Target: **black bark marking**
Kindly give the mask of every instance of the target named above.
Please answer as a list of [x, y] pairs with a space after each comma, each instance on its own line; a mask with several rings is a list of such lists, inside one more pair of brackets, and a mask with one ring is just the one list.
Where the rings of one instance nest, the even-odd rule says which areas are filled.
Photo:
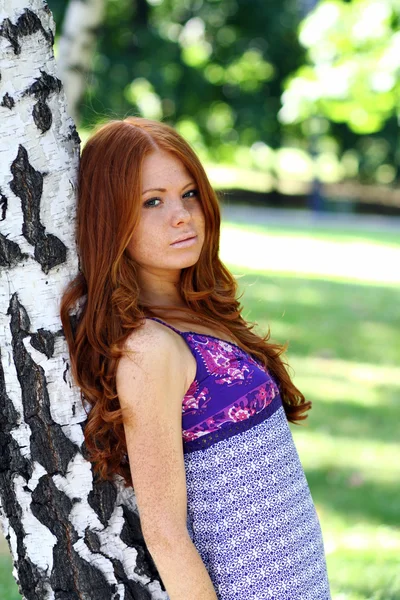
[[17, 263], [23, 260], [28, 258], [28, 254], [22, 253], [17, 243], [13, 241], [8, 239], [7, 237], [0, 233], [0, 267], [6, 267], [11, 268], [17, 265]]
[[4, 19], [0, 27], [0, 36], [5, 37], [10, 43], [14, 51], [14, 55], [19, 55], [21, 51], [20, 45], [18, 41], [18, 29], [15, 25], [11, 23], [10, 19], [6, 18], [8, 19]]
[[24, 95], [32, 95], [39, 101], [34, 105], [32, 113], [34, 121], [39, 130], [43, 133], [49, 130], [52, 124], [52, 114], [50, 108], [46, 102], [52, 93], [59, 93], [62, 88], [62, 82], [58, 79], [41, 70], [41, 75], [24, 93]]
[[[20, 416], [15, 409], [11, 400], [8, 396], [6, 392], [4, 373], [1, 357], [1, 349], [0, 352], [0, 473], [3, 475], [11, 470], [15, 473], [16, 471], [25, 475], [29, 478], [32, 473], [31, 465], [27, 460], [23, 458], [19, 450], [17, 443], [10, 434], [11, 430], [19, 420]], [[13, 500], [9, 503], [6, 495], [3, 499], [6, 502], [5, 511], [7, 515], [17, 512], [20, 515], [18, 507], [18, 503]], [[13, 485], [10, 489], [13, 490]]]
[[[65, 367], [65, 368], [63, 372], [63, 379], [65, 383], [67, 383], [67, 379], [66, 376], [68, 372], [70, 369], [69, 363], [67, 361]], [[73, 415], [75, 415], [75, 405], [73, 405]]]
[[57, 237], [52, 234], [45, 234], [38, 242], [35, 247], [34, 256], [36, 260], [41, 266], [43, 271], [47, 274], [53, 267], [66, 261], [66, 257], [67, 249], [63, 242]]
[[17, 22], [18, 34], [21, 36], [25, 36], [30, 35], [38, 31], [42, 31], [47, 39], [47, 34], [45, 31], [39, 18], [35, 13], [28, 9], [26, 9], [22, 15], [18, 18]]
[[88, 504], [93, 508], [104, 527], [106, 527], [114, 509], [117, 496], [117, 493], [114, 484], [110, 481], [100, 480], [90, 492], [88, 496]]
[[54, 345], [55, 335], [51, 332], [47, 330], [41, 328], [37, 330], [37, 333], [32, 334], [30, 341], [31, 344], [34, 348], [47, 356], [47, 358], [51, 358], [54, 353]]
[[30, 336], [30, 321], [25, 309], [17, 298], [17, 294], [13, 294], [7, 314], [11, 315], [10, 327], [12, 335], [12, 342], [13, 356], [17, 375], [21, 388], [25, 422], [31, 427], [30, 447], [32, 460], [40, 463], [49, 474], [61, 473], [65, 477], [69, 462], [78, 452], [78, 447], [65, 436], [61, 426], [52, 419], [50, 411], [50, 400], [48, 394], [45, 375], [43, 369], [32, 360], [23, 343], [24, 338]]
[[[2, 477], [7, 477], [13, 475], [17, 472], [28, 481], [32, 475], [32, 465], [21, 453], [20, 448], [17, 442], [9, 433], [12, 428], [10, 425], [11, 418], [9, 423], [2, 423], [1, 441], [0, 445], [2, 452], [0, 460], [0, 470]], [[12, 491], [14, 484], [10, 480], [8, 485], [2, 486], [2, 490], [6, 490], [2, 498], [5, 512], [10, 519], [10, 515], [23, 517], [19, 513], [20, 510], [19, 505]], [[12, 405], [11, 399], [7, 402]], [[2, 414], [5, 412], [2, 407]]]
[[[66, 523], [64, 521], [68, 516], [73, 507], [73, 503], [64, 492], [60, 491], [56, 486], [51, 476], [47, 474], [40, 478], [36, 487], [32, 494], [32, 501], [31, 506], [32, 512], [36, 518], [52, 532], [58, 540], [61, 539], [65, 540]], [[79, 537], [76, 531], [69, 522], [69, 543], [73, 544], [77, 542]]]
[[35, 245], [44, 234], [44, 228], [40, 221], [40, 201], [43, 189], [43, 175], [37, 171], [30, 165], [26, 149], [21, 145], [19, 145], [18, 155], [11, 165], [11, 172], [14, 178], [10, 183], [10, 187], [14, 194], [18, 196], [21, 200], [24, 219], [23, 230], [23, 234], [30, 244]]
[[44, 133], [49, 130], [52, 124], [52, 115], [51, 111], [49, 107], [46, 103], [40, 100], [34, 105], [32, 113], [33, 119], [35, 124], [42, 133]]
[[76, 145], [79, 149], [79, 146], [81, 142], [78, 132], [76, 128], [76, 127], [75, 123], [74, 125], [70, 125], [70, 134], [68, 134], [68, 139], [73, 141], [74, 145]]
[[19, 17], [15, 25], [8, 19], [4, 19], [0, 27], [0, 35], [8, 39], [14, 51], [15, 56], [21, 54], [21, 46], [18, 40], [18, 37], [24, 37], [40, 31], [42, 32], [47, 42], [52, 46], [54, 42], [54, 37], [51, 30], [46, 31], [43, 26], [39, 18], [35, 13], [28, 9], [25, 9], [24, 13]]
[[0, 204], [1, 216], [0, 221], [5, 220], [6, 216], [6, 212], [8, 207], [8, 200], [6, 196], [0, 191]]
[[7, 93], [3, 96], [3, 97], [2, 101], [0, 105], [4, 107], [9, 108], [10, 110], [15, 106], [15, 102], [13, 98]]
[[24, 13], [19, 17], [17, 22], [17, 26], [19, 30], [19, 35], [24, 36], [32, 34], [42, 29], [42, 25], [40, 20], [37, 15], [28, 9], [26, 9]]
[[91, 531], [89, 528], [86, 528], [85, 533], [84, 540], [86, 544], [92, 553], [101, 553], [101, 546], [99, 538], [96, 532]]
[[21, 145], [19, 145], [18, 155], [11, 165], [11, 172], [14, 178], [10, 183], [10, 187], [14, 194], [21, 199], [21, 203], [24, 221], [22, 229], [22, 233], [29, 243], [34, 246], [34, 254], [35, 258], [39, 263], [46, 274], [55, 266], [66, 261], [67, 248], [60, 239], [51, 234], [46, 234], [44, 226], [40, 223], [40, 201], [42, 196], [43, 186], [43, 174], [35, 170], [29, 162], [27, 150]]
[[53, 549], [53, 568], [50, 578], [51, 587], [57, 592], [56, 597], [80, 600], [84, 598], [94, 598], [101, 600], [110, 600], [110, 587], [102, 572], [80, 557], [72, 546], [80, 539], [70, 520], [69, 515], [73, 505], [72, 501], [62, 492], [58, 489], [50, 475], [43, 475], [40, 479], [37, 486], [32, 494], [32, 511], [36, 518], [48, 528], [58, 540]]
[[40, 70], [41, 76], [35, 80], [35, 81], [24, 93], [24, 95], [32, 95], [39, 100], [46, 101], [51, 93], [59, 93], [62, 88], [62, 82], [57, 78], [50, 75], [44, 71]]

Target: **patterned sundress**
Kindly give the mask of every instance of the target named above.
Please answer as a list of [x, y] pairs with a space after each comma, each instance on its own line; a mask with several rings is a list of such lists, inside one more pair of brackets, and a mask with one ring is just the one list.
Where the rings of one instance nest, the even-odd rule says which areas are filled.
[[180, 331], [159, 319], [148, 317], [165, 325], [183, 337], [198, 363], [196, 375], [182, 401], [182, 431], [187, 490], [188, 532], [207, 569], [219, 600], [331, 600], [323, 540], [319, 521], [305, 475], [297, 452], [283, 407], [278, 384], [261, 363], [235, 344], [207, 334]]

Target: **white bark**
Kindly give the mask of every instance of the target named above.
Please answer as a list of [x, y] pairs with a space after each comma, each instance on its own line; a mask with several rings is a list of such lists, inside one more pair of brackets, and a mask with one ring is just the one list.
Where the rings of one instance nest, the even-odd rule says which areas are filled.
[[70, 0], [66, 9], [61, 36], [59, 40], [57, 60], [59, 75], [64, 84], [68, 105], [68, 112], [78, 123], [79, 109], [79, 104], [87, 85], [87, 79], [91, 69], [96, 43], [96, 34], [104, 19], [105, 5], [105, 0]]
[[91, 464], [84, 458], [83, 429], [86, 417], [78, 392], [71, 379], [68, 353], [59, 318], [59, 299], [65, 283], [77, 272], [78, 266], [74, 235], [76, 177], [79, 157], [79, 139], [73, 122], [66, 112], [66, 102], [61, 82], [57, 77], [53, 51], [54, 23], [49, 9], [43, 0], [0, 0], [0, 405], [0, 522], [16, 566], [13, 571], [23, 597], [29, 600], [167, 599], [142, 537], [133, 489], [124, 489], [120, 479], [94, 485]]

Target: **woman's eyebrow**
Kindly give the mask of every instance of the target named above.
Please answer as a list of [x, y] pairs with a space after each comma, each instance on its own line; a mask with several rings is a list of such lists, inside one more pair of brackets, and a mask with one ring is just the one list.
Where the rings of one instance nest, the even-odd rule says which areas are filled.
[[[142, 195], [150, 191], [157, 191], [164, 192], [167, 190], [164, 188], [150, 188], [152, 189], [148, 189], [142, 192]], [[182, 191], [188, 187], [192, 185], [195, 185], [195, 182], [192, 181], [188, 183], [182, 188]]]

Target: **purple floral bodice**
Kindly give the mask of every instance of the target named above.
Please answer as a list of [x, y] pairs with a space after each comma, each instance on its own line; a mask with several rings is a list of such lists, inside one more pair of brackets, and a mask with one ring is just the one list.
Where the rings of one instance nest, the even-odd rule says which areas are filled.
[[282, 406], [278, 385], [265, 367], [237, 345], [208, 334], [180, 331], [168, 324], [154, 317], [148, 317], [167, 326], [183, 337], [194, 355], [197, 365], [195, 378], [184, 396], [182, 403], [182, 431], [185, 453], [190, 452], [246, 429], [247, 420], [252, 417], [248, 424], [255, 424], [256, 415], [266, 417], [266, 410], [270, 415]]

